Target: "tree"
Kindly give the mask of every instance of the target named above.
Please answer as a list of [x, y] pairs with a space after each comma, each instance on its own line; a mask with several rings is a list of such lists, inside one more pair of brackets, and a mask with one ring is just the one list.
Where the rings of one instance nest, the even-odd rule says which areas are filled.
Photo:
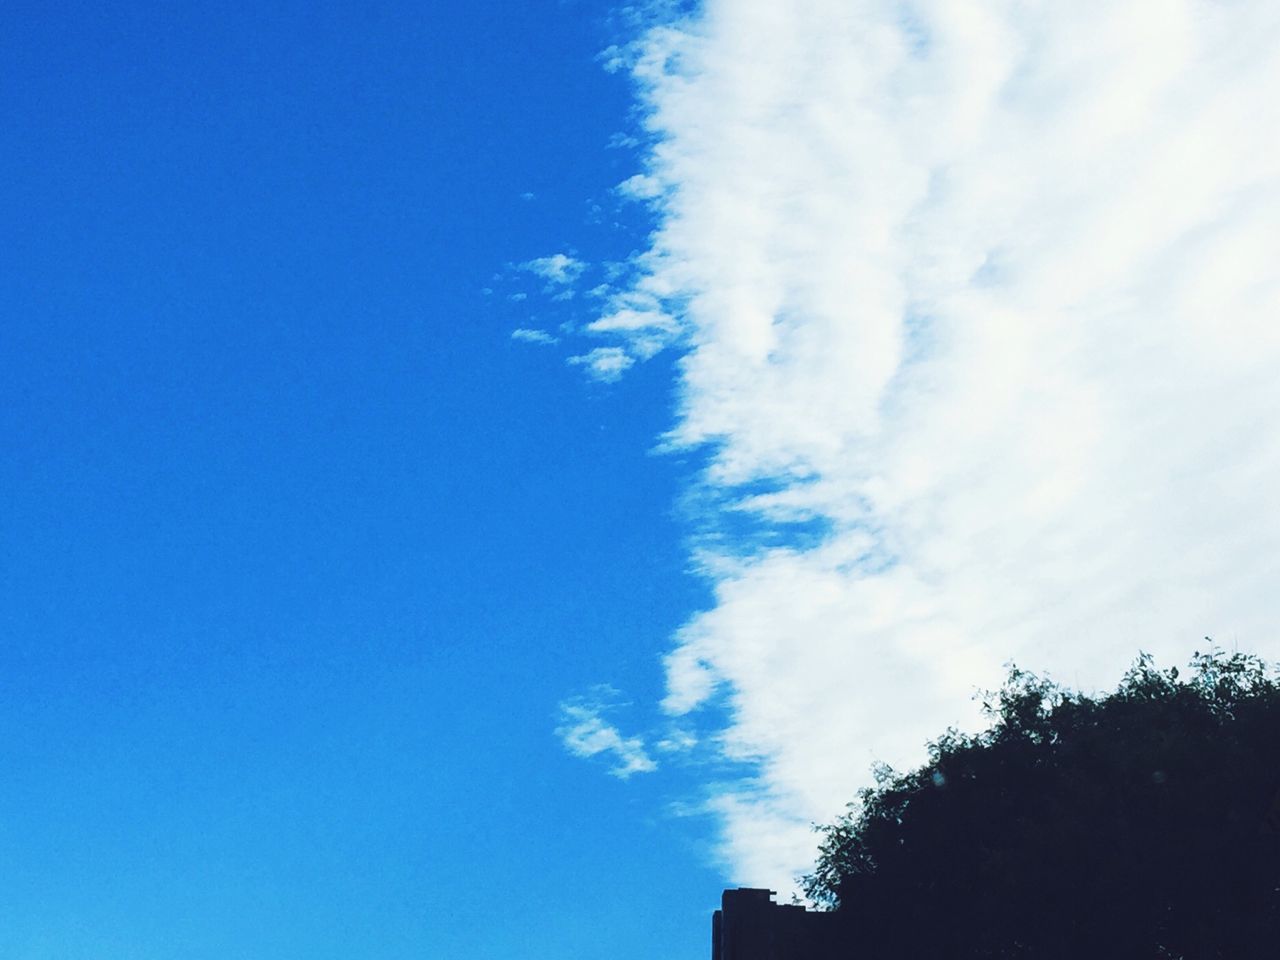
[[803, 881], [810, 898], [837, 909], [852, 957], [1024, 958], [1242, 960], [1280, 955], [1280, 683], [1258, 657], [1214, 651], [1195, 655], [1186, 680], [1174, 668], [1162, 672], [1143, 654], [1113, 693], [1094, 699], [1014, 667], [1002, 689], [982, 704], [993, 725], [975, 736], [949, 730], [929, 747], [929, 762], [909, 774], [883, 769], [846, 816], [825, 828], [816, 870]]

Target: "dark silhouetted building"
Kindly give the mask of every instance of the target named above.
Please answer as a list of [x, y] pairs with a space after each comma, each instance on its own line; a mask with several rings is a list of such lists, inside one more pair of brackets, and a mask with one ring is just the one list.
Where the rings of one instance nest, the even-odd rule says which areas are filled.
[[774, 891], [750, 888], [724, 890], [721, 910], [714, 911], [712, 925], [712, 960], [833, 960], [841, 954], [837, 916], [832, 913], [807, 911], [803, 906], [773, 903]]

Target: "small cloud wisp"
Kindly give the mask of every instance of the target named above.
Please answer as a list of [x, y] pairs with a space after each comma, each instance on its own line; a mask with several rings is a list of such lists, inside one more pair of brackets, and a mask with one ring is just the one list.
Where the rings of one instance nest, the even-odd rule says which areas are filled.
[[658, 769], [658, 763], [649, 755], [642, 737], [625, 737], [605, 716], [612, 708], [609, 702], [617, 693], [607, 686], [597, 688], [591, 696], [572, 699], [560, 704], [560, 721], [556, 731], [566, 749], [575, 756], [582, 758], [610, 757], [613, 763], [609, 773], [625, 781], [635, 774], [652, 772]]

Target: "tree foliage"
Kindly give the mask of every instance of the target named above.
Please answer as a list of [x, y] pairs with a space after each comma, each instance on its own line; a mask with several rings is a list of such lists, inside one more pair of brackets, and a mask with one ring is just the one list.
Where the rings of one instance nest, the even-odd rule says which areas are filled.
[[850, 957], [1043, 958], [1272, 958], [1280, 955], [1280, 685], [1261, 659], [1216, 651], [1195, 655], [1188, 675], [1156, 668], [1148, 655], [1141, 656], [1113, 693], [1095, 699], [1013, 667], [1003, 688], [984, 701], [991, 727], [973, 736], [950, 730], [930, 746], [928, 763], [907, 774], [882, 768], [845, 817], [825, 828], [818, 864], [804, 884], [810, 898], [836, 908], [847, 931]]

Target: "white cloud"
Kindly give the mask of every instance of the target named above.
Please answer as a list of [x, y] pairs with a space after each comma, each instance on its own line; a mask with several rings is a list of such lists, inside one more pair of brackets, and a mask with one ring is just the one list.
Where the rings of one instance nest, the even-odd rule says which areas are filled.
[[557, 253], [549, 256], [533, 259], [520, 264], [519, 269], [536, 275], [555, 285], [571, 285], [576, 281], [585, 269], [585, 264], [579, 260], [564, 253]]
[[559, 342], [558, 338], [542, 330], [527, 328], [517, 328], [511, 332], [512, 339], [524, 342], [542, 345], [553, 345]]
[[633, 262], [640, 276], [593, 328], [621, 343], [574, 359], [606, 380], [680, 333], [679, 418], [667, 439], [673, 446], [709, 446], [704, 499], [771, 524], [813, 519], [828, 531], [812, 546], [760, 551], [757, 539], [711, 539], [697, 557], [715, 586], [715, 604], [683, 628], [668, 659], [667, 711], [682, 716], [721, 696], [730, 720], [717, 735], [727, 756], [755, 762], [753, 777], [712, 791], [734, 880], [778, 887], [813, 863], [811, 820], [829, 821], [868, 779], [871, 761], [911, 762], [948, 723], [975, 724], [972, 690], [997, 685], [1008, 659], [1085, 687], [1111, 686], [1140, 647], [1182, 662], [1203, 635], [1276, 657], [1280, 603], [1280, 270], [1280, 7], [1271, 0], [1079, 0], [1073, 3], [708, 0], [695, 18], [651, 31], [629, 54], [652, 142], [642, 180], [660, 218], [649, 248]]
[[691, 730], [684, 727], [672, 725], [668, 730], [665, 736], [654, 744], [655, 749], [668, 754], [687, 754], [694, 750], [699, 744], [698, 736]]
[[618, 185], [616, 189], [625, 196], [637, 200], [651, 200], [660, 197], [663, 189], [662, 183], [658, 178], [642, 174], [637, 174], [630, 177]]
[[594, 690], [591, 696], [568, 701], [560, 705], [560, 723], [556, 731], [568, 751], [578, 757], [587, 758], [610, 755], [614, 762], [611, 773], [623, 780], [637, 773], [645, 773], [655, 771], [659, 765], [649, 756], [642, 738], [622, 736], [617, 727], [605, 720], [605, 714], [611, 709], [610, 702], [616, 698], [616, 691], [605, 685]]
[[587, 332], [594, 334], [624, 334], [629, 353], [642, 359], [649, 358], [671, 343], [678, 334], [679, 328], [675, 320], [655, 304], [644, 304], [638, 308], [624, 305], [615, 299], [613, 309], [586, 326]]
[[618, 380], [626, 370], [634, 364], [635, 360], [625, 349], [615, 346], [596, 348], [585, 354], [570, 357], [567, 362], [574, 365], [583, 365], [592, 378], [604, 382], [613, 382]]

